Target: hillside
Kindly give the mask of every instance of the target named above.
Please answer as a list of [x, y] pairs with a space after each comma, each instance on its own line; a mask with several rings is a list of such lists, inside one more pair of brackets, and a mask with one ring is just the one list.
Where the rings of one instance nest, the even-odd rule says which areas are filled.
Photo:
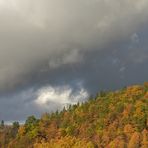
[[114, 92], [101, 92], [97, 94], [95, 98], [90, 98], [87, 102], [71, 106], [67, 109], [64, 108], [62, 111], [53, 113], [52, 114], [46, 113], [42, 115], [40, 119], [37, 119], [33, 116], [28, 117], [24, 126], [20, 126], [6, 127], [1, 127], [0, 136], [0, 147], [17, 148], [73, 148], [71, 147], [78, 148], [148, 148], [148, 87], [148, 83], [144, 83], [144, 85], [140, 85], [130, 86]]

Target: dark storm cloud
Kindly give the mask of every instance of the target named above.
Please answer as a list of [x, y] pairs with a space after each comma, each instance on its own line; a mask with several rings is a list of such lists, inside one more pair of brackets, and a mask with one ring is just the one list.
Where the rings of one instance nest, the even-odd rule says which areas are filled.
[[0, 119], [4, 118], [8, 120], [21, 119], [30, 114], [39, 114], [44, 111], [50, 111], [60, 107], [64, 104], [77, 102], [78, 100], [83, 101], [88, 95], [96, 92], [102, 89], [116, 89], [129, 84], [140, 83], [147, 79], [148, 71], [147, 67], [148, 61], [147, 39], [148, 35], [147, 29], [148, 19], [148, 0], [74, 0], [35, 0], [0, 0], [0, 95]]

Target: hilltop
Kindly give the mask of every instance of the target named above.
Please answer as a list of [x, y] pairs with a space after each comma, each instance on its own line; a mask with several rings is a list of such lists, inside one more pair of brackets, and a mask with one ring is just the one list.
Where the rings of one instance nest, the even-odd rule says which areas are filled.
[[54, 113], [46, 113], [42, 115], [40, 119], [37, 119], [33, 116], [28, 117], [24, 125], [20, 126], [7, 127], [1, 127], [0, 134], [0, 147], [17, 148], [57, 148], [84, 148], [82, 147], [94, 148], [148, 148], [148, 83], [144, 83], [144, 85], [137, 85], [126, 87], [120, 90], [112, 92], [99, 92], [95, 97], [89, 98], [89, 100], [83, 103], [70, 106], [66, 110], [65, 107], [62, 111], [58, 111]]

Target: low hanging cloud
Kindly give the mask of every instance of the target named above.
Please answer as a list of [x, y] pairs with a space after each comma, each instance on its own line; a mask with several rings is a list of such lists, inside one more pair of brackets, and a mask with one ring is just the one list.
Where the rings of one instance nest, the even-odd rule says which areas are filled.
[[[67, 98], [77, 98], [81, 100], [81, 95], [94, 93], [102, 89], [115, 89], [128, 84], [136, 83], [140, 83], [147, 79], [148, 72], [147, 68], [148, 58], [147, 41], [148, 33], [147, 29], [148, 19], [148, 0], [74, 0], [4, 0], [0, 0], [0, 85], [0, 102], [2, 98], [6, 98], [5, 107], [9, 104], [14, 105], [17, 101], [19, 95], [22, 91], [26, 91], [30, 88], [34, 89], [33, 93], [27, 95], [31, 96], [27, 100], [27, 102], [31, 101], [34, 105], [31, 109], [37, 112], [38, 107], [37, 104], [46, 104], [52, 108], [52, 106], [48, 104], [52, 99], [55, 105], [58, 101], [57, 97], [61, 98], [65, 97], [65, 99], [60, 99], [67, 102], [72, 101]], [[58, 87], [63, 91], [63, 93], [59, 93]], [[24, 101], [22, 96], [20, 95], [20, 100]], [[79, 86], [80, 81], [82, 83], [80, 89]], [[14, 96], [10, 99], [6, 99], [11, 97], [12, 93]], [[80, 94], [83, 89], [85, 93]], [[38, 94], [37, 96], [31, 95], [33, 94]], [[68, 86], [65, 91], [65, 86]], [[79, 91], [74, 91], [79, 89]]]
[[54, 88], [50, 86], [47, 86], [42, 88], [37, 91], [37, 99], [34, 101], [38, 106], [43, 107], [49, 108], [50, 106], [51, 105], [55, 103], [55, 104], [59, 104], [60, 108], [64, 106], [66, 106], [72, 104], [76, 104], [77, 102], [81, 102], [86, 101], [86, 97], [87, 99], [89, 95], [87, 92], [87, 91], [82, 88], [81, 88], [75, 92], [73, 92], [72, 88], [69, 86], [56, 87]]
[[71, 86], [66, 85], [66, 86], [53, 87], [48, 85], [37, 89], [31, 88], [25, 89], [13, 94], [11, 94], [11, 99], [9, 95], [7, 95], [1, 96], [1, 105], [0, 112], [4, 112], [2, 111], [6, 109], [5, 108], [7, 105], [9, 111], [4, 114], [0, 114], [0, 119], [4, 119], [4, 117], [6, 121], [11, 121], [15, 120], [24, 121], [24, 118], [27, 118], [27, 116], [33, 114], [37, 116], [38, 117], [44, 112], [51, 112], [57, 110], [61, 110], [64, 108], [62, 107], [67, 107], [71, 104], [77, 104], [77, 102], [81, 103], [85, 101], [89, 96], [88, 92], [79, 84], [80, 85], [76, 87], [80, 88], [76, 90], [73, 90]]

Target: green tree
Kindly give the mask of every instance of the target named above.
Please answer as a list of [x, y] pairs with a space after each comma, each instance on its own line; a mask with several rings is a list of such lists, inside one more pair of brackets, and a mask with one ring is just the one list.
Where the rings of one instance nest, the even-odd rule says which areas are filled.
[[19, 125], [20, 127], [19, 123], [20, 122], [13, 122], [13, 129], [19, 129]]
[[0, 126], [2, 128], [4, 128], [5, 124], [4, 126], [4, 120], [2, 120]]
[[32, 138], [36, 137], [38, 134], [39, 130], [38, 125], [39, 127], [39, 120], [34, 117], [36, 116], [29, 116], [26, 121], [25, 123], [25, 127], [26, 135], [27, 133], [29, 137]]
[[10, 132], [10, 136], [13, 138], [15, 138], [18, 133], [19, 127], [19, 122], [13, 122], [11, 131]]

